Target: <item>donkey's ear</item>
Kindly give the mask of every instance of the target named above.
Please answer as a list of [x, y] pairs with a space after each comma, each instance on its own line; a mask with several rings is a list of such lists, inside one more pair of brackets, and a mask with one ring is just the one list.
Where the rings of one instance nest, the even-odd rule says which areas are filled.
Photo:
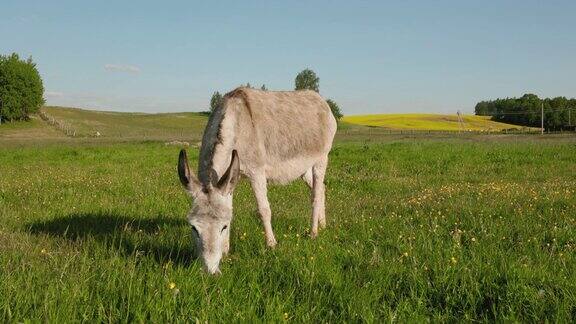
[[197, 191], [201, 187], [198, 181], [193, 174], [192, 175], [189, 168], [188, 161], [186, 152], [183, 148], [179, 153], [178, 170], [178, 174], [181, 182], [188, 192], [193, 193]]
[[228, 195], [234, 188], [239, 179], [240, 173], [240, 168], [238, 155], [236, 150], [232, 150], [232, 156], [230, 166], [222, 177], [218, 182], [216, 186], [220, 191]]

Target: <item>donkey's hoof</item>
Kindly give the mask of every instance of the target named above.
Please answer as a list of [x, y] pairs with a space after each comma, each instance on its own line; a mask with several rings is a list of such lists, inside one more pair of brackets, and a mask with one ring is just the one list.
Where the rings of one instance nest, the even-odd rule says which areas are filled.
[[314, 239], [318, 237], [318, 231], [311, 231], [310, 236], [313, 240]]
[[268, 247], [274, 249], [277, 244], [276, 240], [274, 239], [270, 240], [266, 240], [268, 241], [266, 243]]

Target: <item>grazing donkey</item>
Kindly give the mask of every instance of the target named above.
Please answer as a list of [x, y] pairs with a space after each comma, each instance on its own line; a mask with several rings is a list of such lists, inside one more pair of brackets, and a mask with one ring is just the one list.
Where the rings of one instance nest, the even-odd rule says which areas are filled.
[[246, 88], [238, 88], [224, 96], [223, 104], [212, 112], [204, 132], [199, 158], [198, 179], [190, 172], [185, 150], [180, 151], [178, 171], [181, 182], [196, 202], [188, 216], [196, 243], [197, 252], [204, 264], [205, 270], [212, 274], [217, 273], [222, 255], [228, 253], [229, 247], [230, 224], [232, 219], [232, 194], [240, 175], [244, 174], [249, 180], [255, 195], [268, 246], [273, 248], [276, 244], [271, 222], [271, 211], [267, 197], [267, 181], [284, 184], [301, 177], [312, 190], [313, 209], [311, 227], [311, 237], [317, 237], [319, 227], [325, 227], [325, 191], [324, 180], [328, 159], [336, 129], [336, 121], [326, 101], [316, 92], [307, 90], [287, 92], [264, 91]]

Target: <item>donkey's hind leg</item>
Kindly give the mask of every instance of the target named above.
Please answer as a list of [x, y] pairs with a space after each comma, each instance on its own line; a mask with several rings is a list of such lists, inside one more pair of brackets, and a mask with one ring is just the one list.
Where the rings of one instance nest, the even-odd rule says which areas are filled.
[[301, 176], [304, 181], [312, 191], [313, 187], [313, 168], [310, 168]]
[[326, 224], [325, 213], [325, 188], [324, 179], [328, 161], [328, 157], [326, 156], [313, 166], [312, 171], [313, 185], [312, 189], [313, 201], [312, 222], [311, 229], [311, 237], [315, 238], [318, 234], [318, 228], [324, 228]]
[[[314, 187], [313, 168], [311, 168], [305, 172], [302, 176], [302, 178], [306, 184], [307, 184], [311, 191], [311, 203], [314, 204]], [[318, 220], [318, 225], [320, 229], [324, 228], [326, 226], [325, 213], [321, 213], [320, 217]]]

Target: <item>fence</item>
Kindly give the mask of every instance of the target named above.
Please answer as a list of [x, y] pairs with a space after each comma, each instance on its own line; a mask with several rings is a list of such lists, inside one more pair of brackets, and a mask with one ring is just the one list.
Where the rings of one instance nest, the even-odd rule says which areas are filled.
[[70, 125], [58, 120], [51, 116], [50, 116], [43, 111], [40, 111], [39, 115], [41, 119], [45, 121], [50, 125], [54, 126], [55, 127], [61, 131], [67, 136], [71, 137], [75, 137], [76, 135], [76, 130]]

